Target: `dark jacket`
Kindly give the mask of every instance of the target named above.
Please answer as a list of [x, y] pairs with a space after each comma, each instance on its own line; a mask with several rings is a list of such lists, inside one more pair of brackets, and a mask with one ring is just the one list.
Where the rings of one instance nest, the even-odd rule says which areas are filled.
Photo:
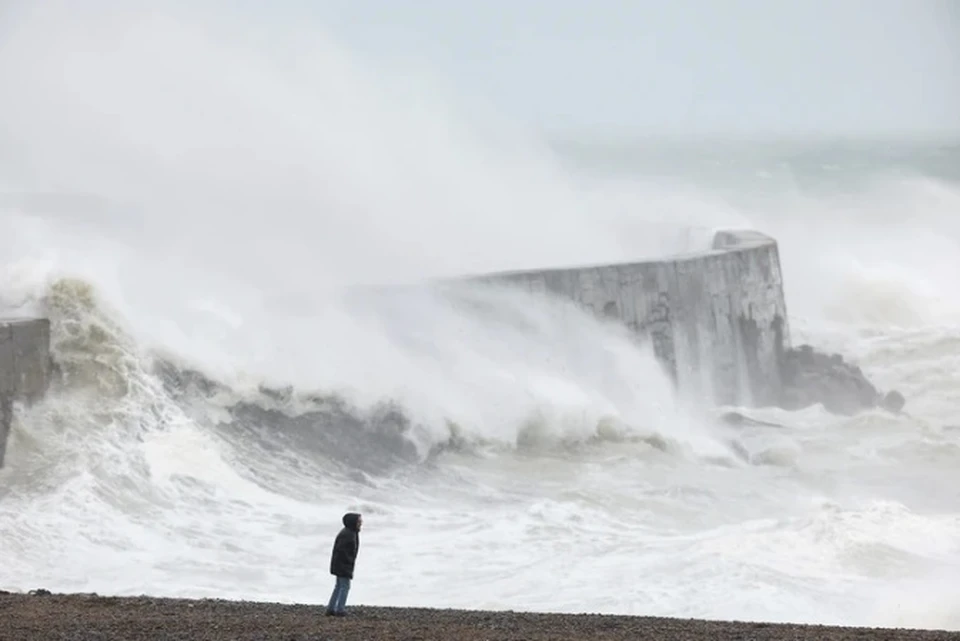
[[338, 577], [352, 579], [356, 559], [359, 549], [359, 532], [357, 528], [357, 522], [360, 515], [355, 513], [344, 514], [342, 521], [344, 526], [336, 537], [331, 556], [330, 573]]

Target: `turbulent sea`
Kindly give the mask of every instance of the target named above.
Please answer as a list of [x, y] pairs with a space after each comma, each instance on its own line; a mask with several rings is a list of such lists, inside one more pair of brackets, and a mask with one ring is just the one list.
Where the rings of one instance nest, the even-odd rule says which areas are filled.
[[[378, 72], [316, 37], [233, 38], [226, 28], [202, 30], [175, 19], [119, 14], [109, 28], [65, 7], [20, 12], [0, 55], [0, 311], [49, 315], [63, 382], [39, 405], [18, 409], [0, 482], [0, 588], [324, 602], [332, 588], [328, 554], [343, 511], [358, 510], [366, 517], [351, 603], [634, 614], [960, 629], [960, 293], [960, 145], [950, 140], [753, 142], [565, 139], [542, 143], [528, 133], [457, 106], [419, 84]], [[907, 413], [832, 416], [816, 406], [798, 412], [740, 409], [782, 427], [725, 427], [708, 402], [675, 394], [645, 344], [562, 303], [530, 299], [509, 291], [422, 286], [424, 280], [493, 270], [634, 259], [706, 247], [714, 229], [758, 228], [779, 240], [792, 339], [846, 355], [881, 388], [901, 390]]]

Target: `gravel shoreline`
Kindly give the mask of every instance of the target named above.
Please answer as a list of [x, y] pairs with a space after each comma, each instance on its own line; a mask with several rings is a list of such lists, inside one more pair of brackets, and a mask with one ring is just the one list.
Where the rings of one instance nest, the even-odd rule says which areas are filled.
[[55, 595], [42, 590], [29, 594], [0, 592], [0, 641], [26, 641], [34, 639], [69, 641], [194, 641], [431, 641], [435, 640], [480, 641], [533, 641], [710, 640], [859, 639], [960, 640], [960, 632], [849, 628], [741, 622], [691, 620], [629, 616], [546, 614], [353, 606], [346, 618], [323, 617], [323, 606], [213, 600], [200, 600], [139, 597], [108, 597], [81, 594]]

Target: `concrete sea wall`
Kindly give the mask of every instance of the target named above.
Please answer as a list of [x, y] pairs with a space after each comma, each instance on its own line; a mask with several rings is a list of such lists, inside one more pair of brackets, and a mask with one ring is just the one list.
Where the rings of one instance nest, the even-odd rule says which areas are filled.
[[48, 388], [52, 371], [50, 353], [50, 322], [45, 319], [0, 319], [0, 467], [2, 467], [5, 456], [7, 439], [12, 421], [13, 404], [16, 400], [31, 403], [40, 399]]
[[489, 274], [472, 280], [518, 286], [528, 291], [564, 297], [603, 317], [617, 319], [639, 335], [651, 341], [657, 357], [681, 390], [719, 404], [761, 406], [778, 404], [783, 394], [781, 376], [784, 353], [789, 347], [789, 330], [777, 241], [757, 231], [734, 231], [716, 232], [710, 250], [652, 261]]

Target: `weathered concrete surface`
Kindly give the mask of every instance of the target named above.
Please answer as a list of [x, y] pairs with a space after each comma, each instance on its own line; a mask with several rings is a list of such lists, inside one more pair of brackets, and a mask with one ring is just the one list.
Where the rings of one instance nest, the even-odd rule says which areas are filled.
[[50, 322], [45, 319], [0, 319], [0, 467], [2, 467], [5, 455], [7, 439], [12, 419], [13, 402], [19, 400], [30, 403], [40, 399], [48, 388], [51, 374], [50, 343]]
[[789, 346], [789, 330], [777, 241], [756, 231], [740, 230], [716, 232], [711, 248], [704, 252], [668, 257], [655, 261], [492, 274], [473, 279], [488, 283], [509, 284], [537, 293], [548, 293], [569, 299], [601, 316], [618, 319], [639, 335], [651, 339], [655, 354], [681, 388], [717, 404], [778, 405], [782, 394], [781, 363], [785, 349]]

